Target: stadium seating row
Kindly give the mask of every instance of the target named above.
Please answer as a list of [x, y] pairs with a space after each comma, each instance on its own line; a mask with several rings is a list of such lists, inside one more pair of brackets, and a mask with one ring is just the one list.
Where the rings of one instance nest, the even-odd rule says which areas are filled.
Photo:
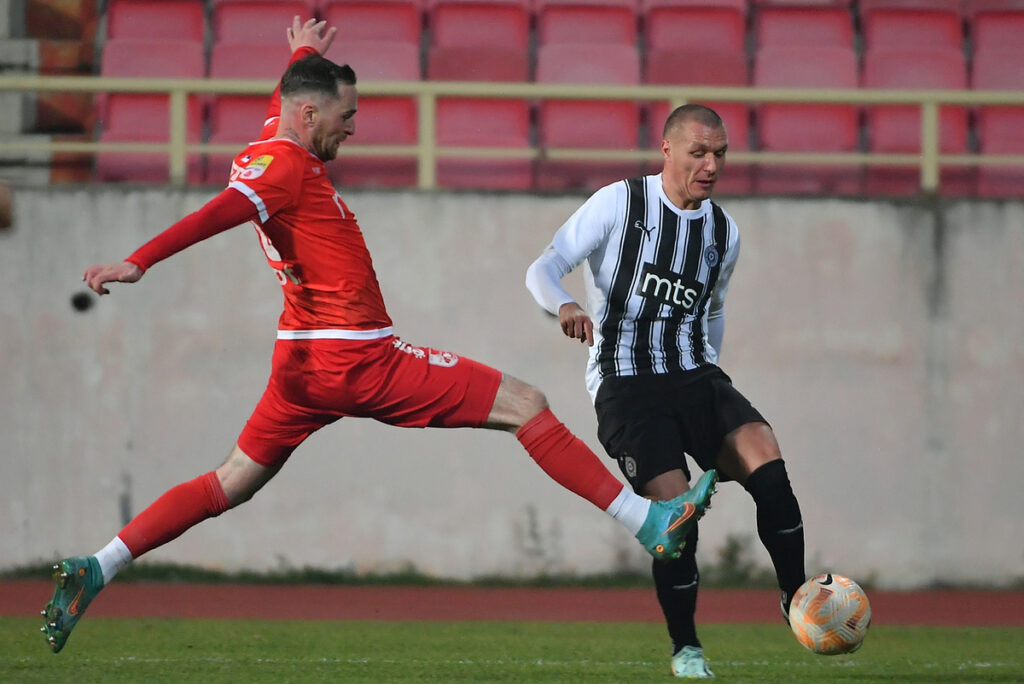
[[538, 45], [582, 42], [635, 45], [639, 42], [654, 50], [677, 48], [681, 40], [715, 44], [719, 49], [745, 49], [749, 25], [755, 49], [773, 45], [812, 44], [854, 46], [859, 22], [865, 49], [898, 44], [904, 47], [963, 47], [965, 35], [975, 47], [1018, 47], [1024, 4], [1019, 0], [861, 0], [856, 4], [833, 0], [601, 0], [305, 0], [216, 0], [209, 4], [201, 0], [112, 0], [107, 11], [106, 38], [144, 38], [194, 40], [218, 43], [249, 43], [280, 39], [282, 17], [318, 15], [340, 29], [339, 40], [384, 40], [447, 47], [485, 44], [526, 50], [533, 29]]
[[[736, 85], [809, 87], [952, 88], [1020, 89], [1024, 86], [1017, 35], [1024, 35], [1024, 6], [1014, 13], [1011, 1], [989, 2], [985, 11], [965, 12], [959, 1], [916, 3], [912, 0], [861, 0], [864, 54], [857, 55], [854, 15], [848, 2], [817, 0], [748, 3], [742, 0], [591, 0], [520, 2], [516, 0], [340, 0], [319, 3], [279, 0], [219, 0], [211, 4], [186, 0], [113, 0], [108, 9], [102, 75], [240, 78], [274, 78], [288, 57], [281, 30], [295, 14], [318, 12], [341, 32], [327, 56], [352, 64], [362, 80], [466, 80], [558, 83]], [[602, 102], [548, 101], [535, 107], [525, 101], [443, 98], [438, 105], [438, 143], [449, 146], [549, 147], [640, 149], [655, 147], [668, 106]], [[765, 104], [752, 109], [737, 103], [712, 103], [728, 122], [733, 150], [919, 152], [919, 114], [916, 108]], [[589, 188], [638, 169], [639, 165], [442, 159], [438, 179], [444, 186], [525, 189]], [[731, 168], [723, 189], [734, 191], [859, 193], [914, 194], [918, 186], [915, 170], [787, 168]], [[974, 113], [950, 106], [941, 112], [942, 152], [964, 153], [976, 137], [978, 152], [1024, 152], [1012, 133], [1024, 129], [1021, 109], [983, 108]], [[258, 129], [266, 107], [264, 98], [222, 97], [190, 100], [188, 139], [241, 144]], [[167, 140], [166, 97], [114, 95], [99, 104], [102, 140]], [[416, 139], [416, 106], [412, 98], [363, 98], [354, 144], [413, 144]], [[338, 182], [348, 185], [412, 185], [416, 177], [414, 159], [366, 158], [335, 164]], [[105, 154], [97, 162], [99, 180], [166, 180], [163, 160]], [[227, 159], [190, 160], [191, 182], [222, 182]], [[973, 194], [976, 174], [952, 171], [943, 175], [944, 192]], [[984, 169], [979, 176], [983, 194], [1019, 193], [1019, 182], [996, 183]], [[970, 80], [963, 46], [963, 19], [970, 17], [975, 49]], [[753, 67], [748, 66], [746, 15], [755, 15]], [[536, 46], [531, 49], [531, 19], [535, 26]], [[679, 36], [699, 36], [681, 47]]]

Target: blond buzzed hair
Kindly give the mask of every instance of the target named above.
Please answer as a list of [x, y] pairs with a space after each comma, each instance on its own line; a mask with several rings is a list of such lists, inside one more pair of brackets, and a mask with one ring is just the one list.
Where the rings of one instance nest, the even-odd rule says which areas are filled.
[[700, 124], [713, 128], [724, 127], [724, 123], [720, 116], [712, 109], [704, 105], [696, 104], [687, 104], [676, 108], [668, 117], [663, 128], [663, 138], [668, 138], [670, 133], [677, 127], [689, 121], [695, 121]]

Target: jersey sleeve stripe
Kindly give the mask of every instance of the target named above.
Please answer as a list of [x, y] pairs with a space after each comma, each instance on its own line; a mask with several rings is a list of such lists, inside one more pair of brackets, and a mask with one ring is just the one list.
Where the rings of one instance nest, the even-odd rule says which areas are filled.
[[247, 197], [251, 201], [258, 211], [261, 221], [266, 222], [270, 218], [265, 204], [256, 192], [242, 182], [236, 180], [229, 183], [228, 187], [237, 190]]

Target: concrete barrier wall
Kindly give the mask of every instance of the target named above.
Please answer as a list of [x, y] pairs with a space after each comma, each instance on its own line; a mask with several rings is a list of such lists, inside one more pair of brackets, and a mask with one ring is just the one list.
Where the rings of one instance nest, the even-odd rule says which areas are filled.
[[[920, 586], [934, 581], [1006, 584], [1021, 577], [1024, 415], [1024, 204], [950, 204], [937, 212], [925, 206], [846, 201], [723, 200], [743, 231], [743, 250], [728, 301], [723, 367], [775, 427], [804, 513], [810, 571], [833, 570], [891, 587]], [[265, 385], [282, 296], [250, 229], [231, 230], [154, 267], [139, 284], [119, 287], [84, 313], [68, 304], [88, 264], [119, 259], [170, 223], [203, 204], [210, 192], [83, 190], [26, 190], [17, 196], [15, 231], [0, 237], [0, 359], [2, 458], [0, 537], [6, 567], [95, 550], [168, 487], [213, 469], [225, 457]], [[317, 566], [379, 572], [412, 564], [426, 573], [462, 578], [485, 574], [590, 573], [647, 567], [646, 555], [617, 523], [548, 480], [510, 435], [484, 431], [403, 430], [349, 418], [311, 437], [255, 500], [197, 528], [148, 557], [226, 569]], [[583, 386], [584, 348], [563, 338], [522, 286], [524, 269], [583, 198], [359, 192], [346, 195], [363, 226], [398, 334], [406, 340], [477, 358], [544, 388], [557, 414], [600, 454], [593, 410]], [[754, 536], [754, 509], [742, 488], [727, 483], [701, 526], [700, 558], [712, 563], [728, 534]], [[767, 553], [753, 543], [756, 561], [768, 567]]]

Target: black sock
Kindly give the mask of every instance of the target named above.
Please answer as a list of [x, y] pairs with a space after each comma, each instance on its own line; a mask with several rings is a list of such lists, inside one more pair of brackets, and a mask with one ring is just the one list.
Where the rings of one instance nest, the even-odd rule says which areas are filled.
[[687, 537], [687, 542], [680, 558], [664, 561], [655, 560], [652, 565], [652, 569], [658, 600], [666, 620], [669, 635], [673, 644], [673, 655], [685, 646], [701, 646], [695, 628], [695, 614], [699, 576], [695, 556], [697, 540], [697, 531], [696, 526]]
[[793, 594], [805, 580], [804, 555], [804, 538], [801, 514], [798, 503], [792, 490], [784, 462], [780, 459], [771, 461], [757, 468], [749, 477], [745, 486], [755, 502], [758, 535], [771, 557], [776, 573], [780, 589], [785, 592], [787, 603]]

